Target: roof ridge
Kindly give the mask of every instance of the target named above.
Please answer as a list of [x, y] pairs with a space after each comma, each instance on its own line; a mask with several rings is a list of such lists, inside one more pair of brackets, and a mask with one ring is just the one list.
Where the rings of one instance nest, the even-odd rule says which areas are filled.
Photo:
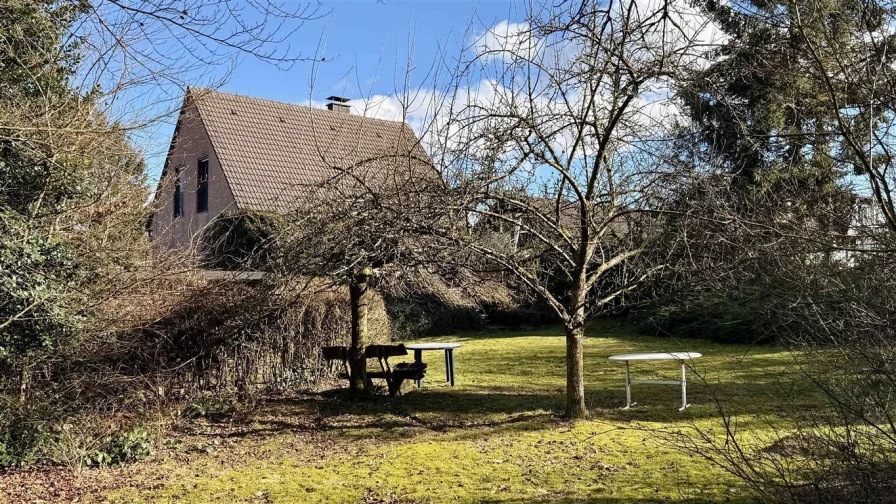
[[[332, 114], [333, 112], [323, 109], [291, 102], [280, 101], [267, 98], [252, 96], [233, 92], [195, 86], [190, 86], [189, 90], [195, 90], [199, 92], [213, 93], [233, 96], [247, 99], [267, 102], [279, 105], [285, 105], [298, 108], [306, 109], [316, 113], [323, 113]], [[406, 121], [400, 120], [395, 120], [373, 117], [365, 115], [349, 114], [340, 114], [346, 116], [363, 120], [380, 121], [392, 124], [402, 124], [411, 127]]]

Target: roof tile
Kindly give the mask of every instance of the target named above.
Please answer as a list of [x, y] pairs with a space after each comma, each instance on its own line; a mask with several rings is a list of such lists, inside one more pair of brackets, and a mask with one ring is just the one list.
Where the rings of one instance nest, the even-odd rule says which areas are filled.
[[409, 163], [395, 161], [399, 159], [426, 159], [418, 140], [409, 126], [405, 123], [371, 118], [210, 90], [191, 88], [189, 92], [196, 105], [239, 208], [281, 212], [296, 208], [309, 192], [349, 169], [354, 173], [371, 168], [410, 171]]

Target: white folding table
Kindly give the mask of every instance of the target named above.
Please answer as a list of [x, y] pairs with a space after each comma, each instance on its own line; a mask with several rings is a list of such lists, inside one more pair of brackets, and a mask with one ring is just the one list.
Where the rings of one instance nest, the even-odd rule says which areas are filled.
[[[639, 384], [651, 384], [680, 385], [681, 389], [682, 406], [678, 411], [683, 411], [690, 406], [687, 401], [686, 361], [702, 357], [702, 353], [690, 352], [678, 352], [674, 353], [639, 353], [614, 355], [608, 358], [612, 361], [621, 361], [625, 363], [626, 410], [636, 404], [631, 401], [631, 387], [632, 383]], [[670, 360], [678, 361], [681, 365], [681, 380], [632, 380], [629, 367], [630, 361], [665, 361]]]

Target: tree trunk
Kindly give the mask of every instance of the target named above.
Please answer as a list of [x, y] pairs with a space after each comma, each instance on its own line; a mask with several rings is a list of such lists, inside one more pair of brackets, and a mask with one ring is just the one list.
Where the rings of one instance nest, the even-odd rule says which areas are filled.
[[22, 359], [22, 365], [20, 375], [19, 398], [19, 402], [23, 405], [26, 401], [30, 385], [31, 372], [28, 360], [26, 359]]
[[353, 392], [369, 391], [369, 386], [366, 370], [367, 366], [365, 354], [368, 336], [368, 326], [367, 321], [369, 297], [369, 281], [372, 274], [371, 268], [367, 267], [358, 270], [354, 273], [350, 286], [351, 308], [351, 336], [350, 359], [351, 376], [350, 387]]
[[585, 404], [584, 383], [583, 373], [584, 369], [583, 356], [584, 321], [576, 317], [576, 320], [571, 320], [566, 325], [566, 351], [567, 380], [566, 417], [573, 419], [578, 419], [587, 417], [587, 409]]

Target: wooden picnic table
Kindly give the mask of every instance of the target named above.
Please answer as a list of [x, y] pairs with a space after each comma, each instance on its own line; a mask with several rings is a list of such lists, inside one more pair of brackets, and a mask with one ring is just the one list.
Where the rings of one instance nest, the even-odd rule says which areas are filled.
[[[381, 371], [373, 371], [367, 370], [367, 379], [380, 378], [385, 380], [390, 396], [400, 395], [402, 382], [407, 379], [413, 379], [419, 383], [425, 375], [426, 365], [420, 361], [411, 364], [407, 363], [400, 363], [393, 366], [389, 363], [389, 357], [406, 356], [408, 351], [404, 345], [367, 345], [364, 353], [366, 359], [377, 359]], [[329, 362], [340, 361], [344, 371], [337, 376], [341, 378], [351, 380], [351, 371], [349, 363], [350, 355], [350, 348], [346, 346], [329, 346], [321, 348], [321, 354], [324, 360]]]

